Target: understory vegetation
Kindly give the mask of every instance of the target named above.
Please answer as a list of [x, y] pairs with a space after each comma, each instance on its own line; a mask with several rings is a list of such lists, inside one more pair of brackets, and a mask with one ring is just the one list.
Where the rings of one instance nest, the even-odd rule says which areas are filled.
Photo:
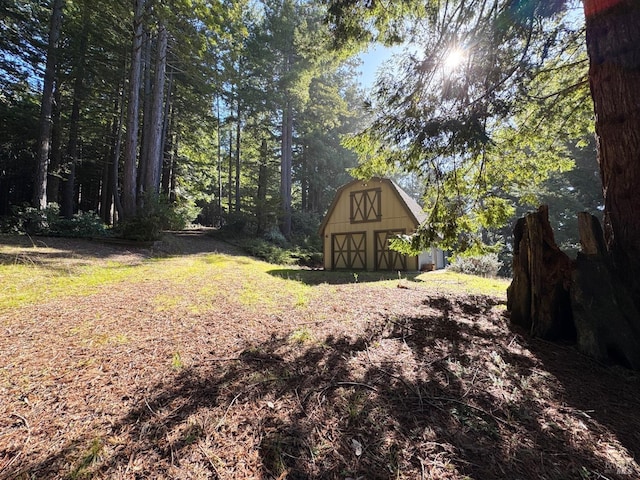
[[198, 232], [170, 233], [151, 250], [74, 239], [16, 236], [0, 236], [0, 326], [0, 349], [7, 359], [0, 367], [0, 474], [1, 478], [124, 479], [145, 478], [382, 479], [627, 479], [639, 477], [640, 379], [634, 372], [602, 366], [579, 355], [571, 345], [559, 345], [532, 338], [510, 326], [504, 310], [506, 280], [446, 272], [401, 275], [376, 272], [328, 272], [273, 265], [241, 255], [231, 246]]

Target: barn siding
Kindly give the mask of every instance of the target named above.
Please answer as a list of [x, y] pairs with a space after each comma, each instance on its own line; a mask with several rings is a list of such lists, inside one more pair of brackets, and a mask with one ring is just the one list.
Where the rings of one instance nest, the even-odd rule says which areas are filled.
[[[397, 193], [389, 181], [379, 180], [375, 180], [367, 182], [354, 182], [341, 189], [324, 224], [323, 237], [324, 268], [333, 269], [333, 250], [332, 239], [335, 234], [343, 234], [365, 232], [366, 236], [366, 269], [374, 269], [376, 264], [375, 232], [390, 230], [398, 231], [413, 232], [417, 226], [406, 206], [401, 202]], [[363, 220], [362, 215], [358, 215], [355, 222], [350, 221], [355, 212], [352, 205], [352, 198], [361, 198], [363, 192], [375, 190], [379, 188], [380, 200], [379, 211], [369, 216], [375, 221]], [[407, 257], [407, 270], [418, 270], [418, 257]]]

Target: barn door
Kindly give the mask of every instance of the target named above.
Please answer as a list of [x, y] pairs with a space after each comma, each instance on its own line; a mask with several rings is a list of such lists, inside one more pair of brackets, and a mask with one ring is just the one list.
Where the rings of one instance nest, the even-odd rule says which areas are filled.
[[393, 250], [389, 249], [389, 240], [397, 235], [405, 233], [404, 230], [389, 230], [387, 231], [379, 231], [375, 232], [375, 259], [376, 263], [375, 268], [377, 270], [396, 270], [403, 271], [407, 270], [407, 256]]
[[362, 270], [366, 269], [366, 234], [363, 232], [354, 233], [332, 234], [332, 269], [345, 269]]

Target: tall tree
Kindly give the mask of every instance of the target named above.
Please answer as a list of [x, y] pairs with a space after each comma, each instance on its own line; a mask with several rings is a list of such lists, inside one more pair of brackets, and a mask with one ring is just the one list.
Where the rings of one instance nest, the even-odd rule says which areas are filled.
[[54, 0], [52, 7], [46, 63], [44, 76], [40, 118], [38, 149], [33, 198], [33, 206], [42, 209], [47, 206], [46, 188], [51, 136], [51, 122], [55, 76], [56, 72], [58, 41], [59, 41], [62, 23], [62, 14], [64, 6], [64, 0]]
[[148, 131], [150, 136], [148, 143], [149, 147], [147, 153], [148, 157], [145, 163], [146, 171], [144, 172], [145, 180], [144, 184], [146, 193], [157, 194], [159, 191], [163, 149], [162, 140], [163, 117], [164, 111], [163, 107], [165, 78], [167, 58], [167, 49], [168, 35], [167, 30], [164, 24], [160, 24], [157, 39], [157, 45], [156, 60], [154, 72], [153, 97], [149, 119], [151, 126]]
[[86, 3], [81, 6], [82, 10], [81, 19], [81, 32], [78, 41], [77, 51], [74, 55], [75, 61], [74, 69], [73, 94], [69, 130], [69, 138], [67, 146], [65, 169], [66, 173], [63, 185], [63, 191], [61, 207], [61, 214], [67, 218], [71, 218], [74, 212], [75, 198], [76, 167], [78, 158], [79, 129], [81, 104], [84, 99], [84, 89], [86, 60], [89, 38], [89, 30], [91, 18], [89, 6]]
[[127, 218], [135, 216], [137, 208], [137, 175], [139, 112], [139, 99], [141, 71], [143, 28], [143, 17], [145, 6], [145, 0], [134, 0], [133, 34], [129, 75], [128, 96], [127, 125], [124, 158], [123, 183], [122, 196], [123, 215]]
[[631, 288], [640, 308], [640, 219], [637, 214], [640, 209], [640, 192], [637, 186], [640, 182], [640, 99], [637, 92], [640, 87], [640, 28], [640, 4], [632, 0], [584, 0], [587, 46], [590, 60], [589, 83], [594, 103], [599, 162], [605, 202], [604, 216], [606, 236], [609, 250], [613, 253], [617, 265]]

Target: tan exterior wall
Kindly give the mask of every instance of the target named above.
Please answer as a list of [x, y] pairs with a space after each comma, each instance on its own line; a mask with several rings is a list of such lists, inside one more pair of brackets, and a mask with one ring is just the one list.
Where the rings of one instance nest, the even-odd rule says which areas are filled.
[[[376, 266], [375, 250], [375, 236], [376, 232], [391, 230], [411, 233], [415, 231], [416, 225], [406, 208], [388, 182], [372, 181], [354, 183], [341, 191], [326, 222], [323, 233], [324, 269], [332, 269], [333, 256], [332, 241], [334, 235], [339, 234], [365, 232], [366, 237], [366, 270], [374, 270]], [[418, 270], [418, 257], [407, 257], [407, 270]]]

